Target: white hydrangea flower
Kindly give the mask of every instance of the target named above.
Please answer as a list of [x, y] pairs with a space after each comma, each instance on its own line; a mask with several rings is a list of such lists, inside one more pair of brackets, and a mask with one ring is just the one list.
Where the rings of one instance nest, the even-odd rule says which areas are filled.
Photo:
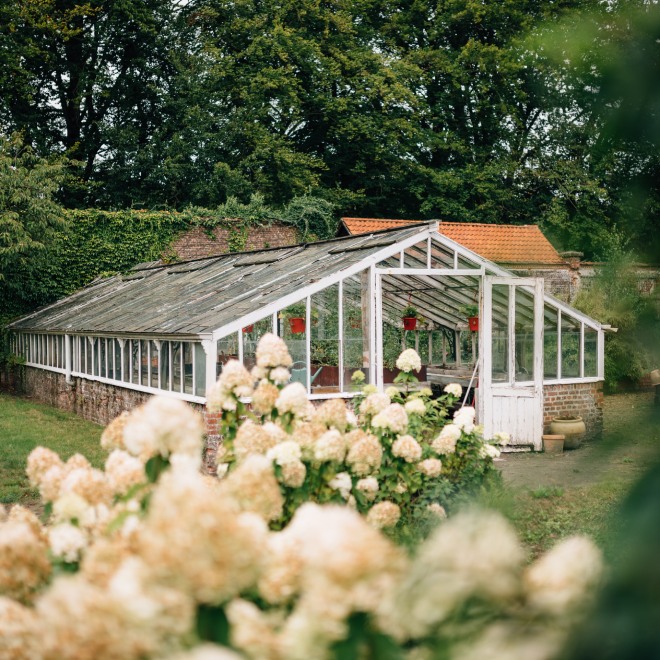
[[275, 403], [275, 405], [280, 414], [291, 413], [297, 417], [306, 417], [308, 414], [308, 404], [306, 388], [302, 383], [297, 382], [293, 382], [284, 387], [281, 391]]
[[426, 413], [426, 406], [423, 400], [419, 398], [412, 398], [405, 403], [404, 408], [408, 414], [416, 414], [422, 416]]
[[403, 458], [408, 463], [418, 462], [422, 455], [422, 447], [411, 435], [403, 435], [398, 437], [396, 441], [392, 445], [392, 454], [396, 457]]
[[436, 502], [433, 502], [426, 507], [427, 511], [432, 514], [436, 516], [440, 519], [446, 519], [447, 515], [446, 511], [443, 506]]
[[328, 484], [333, 490], [338, 490], [343, 498], [347, 500], [350, 494], [352, 487], [352, 480], [348, 472], [342, 472], [335, 475], [335, 476]]
[[266, 455], [268, 459], [273, 460], [276, 464], [283, 466], [289, 463], [296, 462], [300, 460], [302, 452], [299, 444], [292, 440], [287, 440], [276, 445], [267, 451]]
[[419, 471], [430, 478], [434, 478], [438, 477], [441, 473], [442, 465], [441, 461], [437, 459], [429, 458], [417, 464]]
[[417, 352], [413, 349], [405, 349], [400, 355], [396, 362], [397, 368], [407, 373], [414, 371], [412, 370], [419, 372], [421, 368], [421, 359]]
[[242, 363], [236, 360], [231, 360], [222, 366], [222, 370], [217, 382], [220, 388], [226, 392], [230, 392], [238, 398], [251, 396], [253, 389], [253, 384], [254, 380], [252, 376]]
[[79, 528], [69, 523], [63, 523], [51, 527], [48, 531], [48, 538], [51, 551], [54, 556], [67, 562], [72, 563], [79, 560], [82, 552], [87, 544], [87, 538], [83, 531]]
[[353, 427], [353, 428], [358, 426], [358, 419], [354, 412], [349, 410], [347, 410], [346, 415], [346, 419], [347, 425], [349, 428]]
[[291, 375], [289, 370], [285, 367], [277, 367], [272, 369], [270, 373], [270, 378], [275, 384], [280, 385], [284, 385], [289, 382]]
[[439, 454], [443, 455], [450, 454], [455, 452], [456, 444], [461, 435], [461, 429], [454, 424], [451, 423], [444, 426], [439, 435], [435, 438], [431, 444], [432, 448]]
[[479, 451], [479, 455], [481, 458], [485, 458], [489, 457], [494, 459], [495, 458], [499, 458], [501, 452], [498, 448], [493, 445], [488, 443], [481, 444]]
[[343, 462], [346, 455], [346, 444], [340, 432], [335, 429], [331, 429], [323, 434], [318, 440], [314, 446], [314, 458], [318, 461], [324, 462], [328, 461]]
[[271, 333], [267, 333], [261, 339], [258, 344], [256, 351], [256, 356], [257, 366], [263, 368], [290, 367], [293, 363], [287, 347], [284, 340]]
[[462, 393], [462, 388], [460, 384], [456, 383], [451, 383], [446, 385], [443, 391], [448, 394], [450, 394], [456, 398], [460, 398]]
[[558, 615], [582, 605], [589, 596], [589, 592], [597, 585], [603, 570], [603, 561], [601, 552], [589, 538], [581, 536], [565, 539], [527, 568], [524, 578], [524, 584], [528, 602], [535, 608], [549, 614]]
[[90, 505], [83, 497], [76, 493], [72, 492], [67, 492], [53, 502], [53, 520], [60, 522], [75, 520], [81, 521], [85, 518]]
[[403, 406], [396, 403], [390, 404], [373, 418], [371, 424], [373, 428], [380, 428], [387, 429], [395, 433], [404, 433], [408, 425], [408, 416]]
[[496, 432], [493, 437], [493, 441], [501, 446], [506, 446], [510, 442], [511, 438], [510, 434], [503, 432]]
[[454, 417], [454, 424], [460, 428], [464, 433], [469, 434], [473, 432], [475, 428], [474, 422], [475, 416], [475, 408], [466, 406], [455, 412]]
[[369, 511], [367, 515], [367, 520], [370, 524], [379, 529], [391, 527], [395, 526], [400, 519], [401, 513], [399, 506], [393, 502], [389, 501], [381, 501], [373, 506]]
[[376, 415], [390, 405], [390, 398], [387, 393], [374, 392], [374, 393], [368, 395], [360, 405], [360, 412], [364, 415]]
[[388, 386], [384, 391], [385, 394], [391, 399], [399, 395], [400, 391], [397, 387], [393, 386]]
[[365, 496], [368, 501], [372, 501], [374, 500], [379, 489], [379, 485], [377, 479], [374, 477], [368, 477], [366, 478], [359, 479], [356, 485], [356, 489], [362, 492]]

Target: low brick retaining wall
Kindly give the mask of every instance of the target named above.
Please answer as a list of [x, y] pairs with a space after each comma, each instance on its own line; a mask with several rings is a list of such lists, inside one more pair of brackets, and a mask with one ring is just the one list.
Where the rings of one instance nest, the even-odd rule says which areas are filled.
[[544, 432], [547, 433], [551, 422], [554, 417], [581, 416], [586, 424], [586, 438], [596, 438], [601, 435], [603, 426], [603, 382], [590, 383], [544, 385]]

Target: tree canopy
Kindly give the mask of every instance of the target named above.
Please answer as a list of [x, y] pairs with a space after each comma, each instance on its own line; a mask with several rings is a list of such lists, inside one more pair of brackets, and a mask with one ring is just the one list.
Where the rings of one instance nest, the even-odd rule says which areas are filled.
[[68, 157], [68, 178], [57, 194], [66, 207], [182, 209], [190, 205], [214, 208], [234, 199], [243, 204], [260, 194], [266, 204], [285, 209], [293, 200], [309, 213], [314, 232], [333, 226], [318, 215], [324, 199], [342, 214], [499, 223], [540, 223], [558, 248], [583, 250], [589, 257], [603, 257], [625, 223], [632, 245], [652, 255], [658, 210], [657, 89], [659, 11], [656, 3], [636, 0], [602, 3], [595, 0], [400, 0], [277, 0], [0, 0], [0, 132], [21, 131], [29, 147], [42, 158]]

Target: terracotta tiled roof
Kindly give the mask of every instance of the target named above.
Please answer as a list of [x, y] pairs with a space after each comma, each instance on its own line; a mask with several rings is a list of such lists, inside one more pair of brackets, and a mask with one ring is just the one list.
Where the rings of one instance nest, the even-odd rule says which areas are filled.
[[354, 235], [387, 229], [397, 228], [417, 224], [425, 224], [424, 221], [399, 219], [382, 219], [354, 218], [344, 217], [342, 222], [350, 235]]
[[[502, 264], [524, 264], [563, 265], [565, 262], [536, 225], [503, 225], [472, 223], [441, 222], [439, 226], [440, 233], [491, 261]], [[350, 234], [356, 234], [413, 224], [422, 221], [369, 219], [357, 218], [342, 218], [345, 225]]]

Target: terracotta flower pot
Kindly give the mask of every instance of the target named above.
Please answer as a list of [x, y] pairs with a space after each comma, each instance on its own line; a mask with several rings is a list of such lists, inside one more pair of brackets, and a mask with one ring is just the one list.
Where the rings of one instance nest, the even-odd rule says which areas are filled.
[[305, 319], [300, 317], [290, 317], [289, 321], [291, 332], [294, 334], [299, 334], [305, 332]]
[[553, 434], [560, 434], [565, 436], [564, 449], [576, 449], [581, 445], [586, 429], [585, 423], [580, 416], [568, 417], [557, 417], [553, 419], [550, 425], [550, 432]]
[[415, 330], [416, 328], [417, 322], [417, 318], [415, 317], [403, 317], [403, 322], [404, 330]]
[[477, 332], [479, 329], [479, 317], [477, 316], [471, 316], [473, 317], [468, 317], [468, 322], [470, 331]]
[[565, 436], [561, 435], [553, 435], [549, 434], [542, 436], [543, 442], [543, 449], [545, 453], [562, 453], [564, 448]]

